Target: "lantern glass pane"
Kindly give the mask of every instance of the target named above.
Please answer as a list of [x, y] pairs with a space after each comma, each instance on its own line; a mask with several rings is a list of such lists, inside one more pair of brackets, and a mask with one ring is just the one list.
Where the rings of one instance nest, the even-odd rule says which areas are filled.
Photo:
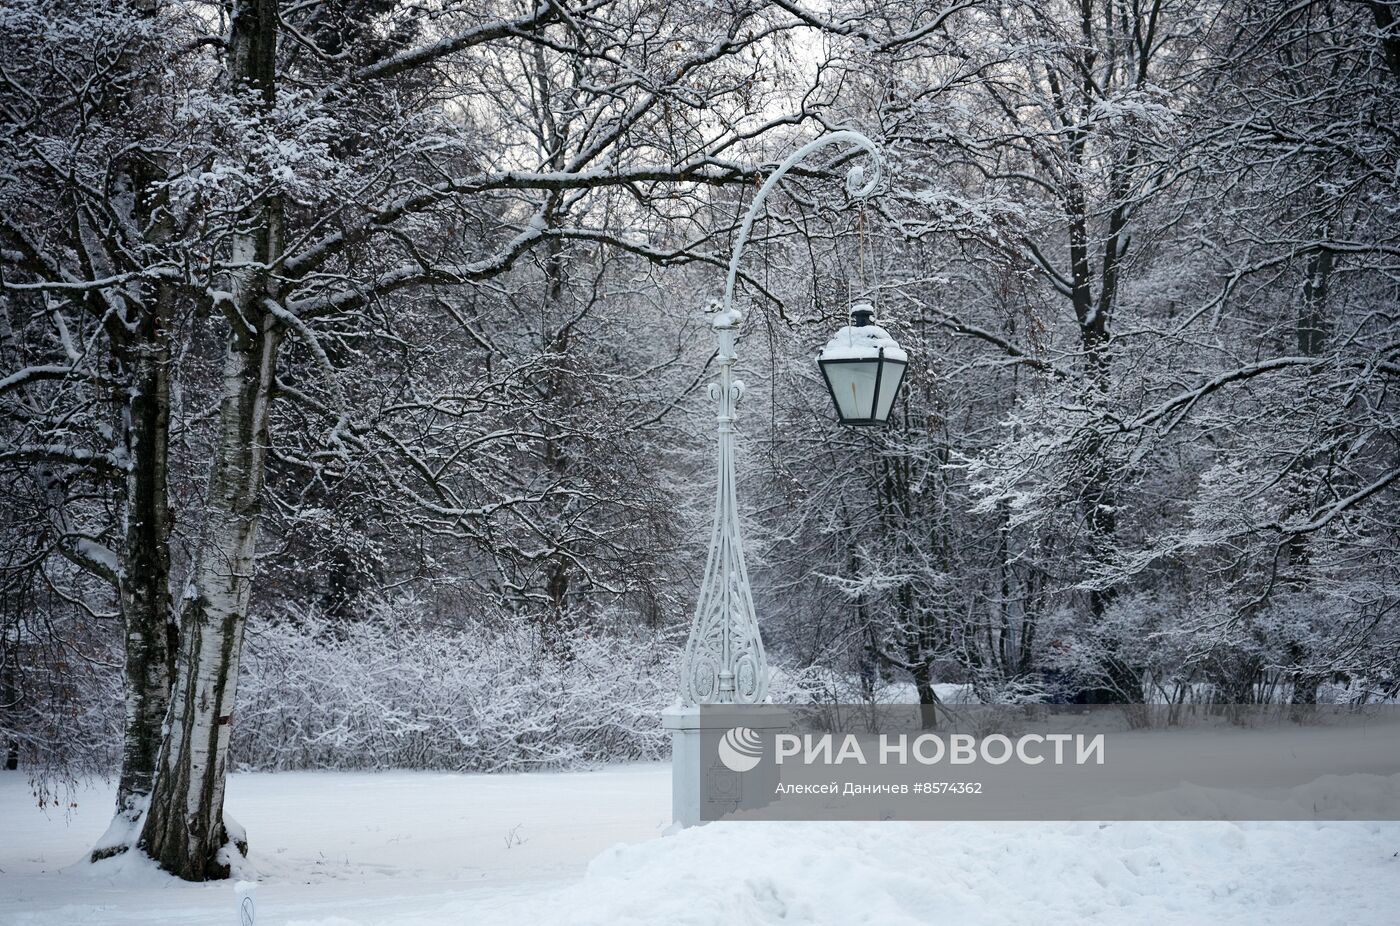
[[839, 414], [843, 419], [869, 419], [874, 402], [874, 391], [879, 362], [873, 358], [869, 361], [853, 361], [827, 362], [820, 365], [827, 378], [836, 403]]
[[885, 422], [888, 418], [897, 395], [906, 369], [906, 364], [885, 360], [880, 383], [880, 394], [876, 403], [874, 419], [879, 422]]

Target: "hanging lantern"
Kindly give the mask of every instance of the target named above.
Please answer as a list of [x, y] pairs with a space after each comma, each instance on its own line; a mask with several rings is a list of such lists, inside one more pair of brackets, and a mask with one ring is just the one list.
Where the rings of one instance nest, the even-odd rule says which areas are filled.
[[907, 368], [907, 354], [885, 330], [873, 323], [874, 311], [870, 304], [862, 302], [851, 307], [852, 324], [839, 330], [820, 352], [818, 363], [830, 391], [840, 422], [846, 425], [875, 425], [887, 423]]

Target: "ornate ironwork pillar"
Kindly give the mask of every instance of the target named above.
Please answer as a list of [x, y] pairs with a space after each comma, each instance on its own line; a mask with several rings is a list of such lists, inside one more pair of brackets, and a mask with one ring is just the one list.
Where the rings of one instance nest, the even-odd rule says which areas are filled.
[[735, 344], [742, 315], [732, 304], [740, 259], [749, 238], [753, 224], [771, 190], [794, 167], [816, 150], [834, 144], [851, 143], [869, 155], [869, 169], [859, 163], [848, 172], [846, 188], [851, 196], [862, 199], [874, 192], [880, 178], [879, 151], [867, 137], [855, 131], [836, 131], [809, 142], [784, 160], [760, 187], [742, 223], [730, 261], [723, 300], [712, 322], [718, 341], [719, 379], [709, 385], [709, 395], [718, 405], [716, 508], [706, 570], [682, 664], [681, 701], [685, 705], [767, 702], [768, 669], [751, 594], [742, 542], [737, 501], [734, 438], [736, 411], [744, 390], [743, 383], [733, 377]]
[[719, 381], [709, 384], [709, 398], [717, 403], [717, 481], [716, 506], [707, 565], [683, 661], [682, 698], [686, 704], [721, 703], [763, 703], [767, 698], [768, 671], [746, 570], [738, 512], [734, 452], [734, 424], [738, 405], [744, 393], [744, 383], [733, 376], [738, 319], [719, 313], [714, 323], [718, 341]]

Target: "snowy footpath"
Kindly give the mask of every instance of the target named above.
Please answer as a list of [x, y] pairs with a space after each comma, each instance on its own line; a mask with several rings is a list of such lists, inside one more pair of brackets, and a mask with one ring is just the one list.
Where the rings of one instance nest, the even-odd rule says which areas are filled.
[[[1302, 926], [1393, 926], [1400, 923], [1400, 824], [1330, 823], [897, 824], [893, 823], [724, 824], [662, 837], [669, 815], [669, 766], [633, 765], [592, 772], [484, 776], [428, 773], [301, 773], [233, 775], [229, 784], [228, 811], [249, 831], [259, 926], [477, 926], [484, 924], [701, 924], [790, 923], [970, 926], [989, 924], [1298, 924]], [[60, 926], [160, 924], [234, 926], [237, 922], [232, 884], [191, 885], [173, 880], [131, 857], [91, 866], [78, 861], [107, 825], [113, 792], [102, 784], [79, 793], [69, 813], [36, 810], [23, 775], [0, 771], [0, 926]]]

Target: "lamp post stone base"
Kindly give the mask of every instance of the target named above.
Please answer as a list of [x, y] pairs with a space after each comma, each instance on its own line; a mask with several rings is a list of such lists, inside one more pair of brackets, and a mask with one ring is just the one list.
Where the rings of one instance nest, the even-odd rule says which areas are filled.
[[672, 796], [672, 825], [668, 832], [674, 832], [684, 827], [700, 825], [700, 764], [701, 718], [698, 706], [685, 706], [677, 703], [662, 713], [663, 726], [671, 732]]
[[672, 758], [672, 824], [666, 833], [673, 833], [687, 827], [699, 825], [737, 806], [743, 796], [741, 788], [763, 788], [765, 797], [772, 794], [771, 773], [759, 775], [752, 773], [736, 774], [722, 765], [716, 747], [721, 737], [736, 726], [743, 726], [755, 732], [787, 728], [791, 722], [786, 710], [768, 705], [685, 705], [678, 702], [662, 713], [663, 726], [671, 732]]

